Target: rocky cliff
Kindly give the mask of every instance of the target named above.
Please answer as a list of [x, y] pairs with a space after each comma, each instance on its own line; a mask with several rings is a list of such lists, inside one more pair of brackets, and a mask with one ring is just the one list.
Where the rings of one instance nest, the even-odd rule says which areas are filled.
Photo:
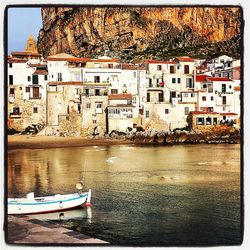
[[115, 7], [83, 7], [81, 8], [42, 8], [42, 14], [43, 26], [39, 33], [38, 42], [38, 50], [45, 56], [63, 52], [69, 53], [76, 56], [87, 57], [92, 57], [104, 54], [104, 50], [108, 50], [110, 56], [121, 58], [128, 61], [134, 58], [152, 57], [157, 58], [165, 58], [176, 55], [187, 54], [193, 56], [205, 56], [210, 57], [225, 52], [230, 55], [239, 58], [240, 47], [241, 9], [236, 7], [234, 8], [211, 7], [207, 8], [195, 7], [191, 8], [183, 7], [168, 7], [164, 8], [156, 7], [133, 8]]

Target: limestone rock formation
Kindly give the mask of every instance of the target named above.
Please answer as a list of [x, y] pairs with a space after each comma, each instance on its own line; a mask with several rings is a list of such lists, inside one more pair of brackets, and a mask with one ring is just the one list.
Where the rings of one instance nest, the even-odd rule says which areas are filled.
[[86, 57], [91, 57], [105, 54], [105, 50], [109, 50], [109, 55], [113, 57], [117, 57], [128, 61], [134, 58], [152, 57], [157, 58], [166, 58], [181, 54], [211, 56], [225, 52], [230, 55], [239, 58], [240, 48], [241, 9], [237, 7], [232, 8], [224, 7], [163, 7], [132, 7], [97, 7], [65, 8], [52, 8], [42, 8], [42, 12], [43, 26], [39, 33], [38, 42], [38, 48], [39, 52], [46, 56], [64, 52], [77, 56]]

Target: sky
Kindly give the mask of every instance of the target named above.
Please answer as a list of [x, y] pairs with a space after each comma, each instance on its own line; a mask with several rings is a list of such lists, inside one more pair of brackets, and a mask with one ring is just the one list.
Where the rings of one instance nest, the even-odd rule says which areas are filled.
[[36, 40], [38, 40], [37, 39], [39, 31], [42, 26], [41, 9], [39, 8], [9, 8], [8, 11], [8, 54], [9, 54], [13, 51], [24, 51], [24, 50], [26, 46], [26, 42], [30, 35], [32, 33]]

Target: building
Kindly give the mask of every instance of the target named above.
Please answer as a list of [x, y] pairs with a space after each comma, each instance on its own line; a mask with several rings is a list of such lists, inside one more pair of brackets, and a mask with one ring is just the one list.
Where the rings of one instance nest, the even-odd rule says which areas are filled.
[[132, 94], [128, 93], [123, 93], [121, 94], [110, 94], [108, 97], [108, 114], [107, 118], [108, 124], [108, 132], [110, 132], [114, 130], [117, 131], [126, 132], [132, 130], [134, 124], [135, 110], [135, 106], [133, 106], [132, 101]]
[[26, 51], [22, 52], [12, 52], [8, 59], [8, 117], [10, 128], [13, 128], [19, 131], [22, 131], [29, 127], [35, 126], [44, 127], [46, 123], [46, 85], [48, 81], [48, 72], [46, 63], [43, 60], [40, 54], [38, 54], [34, 45], [33, 41], [31, 36], [27, 42]]

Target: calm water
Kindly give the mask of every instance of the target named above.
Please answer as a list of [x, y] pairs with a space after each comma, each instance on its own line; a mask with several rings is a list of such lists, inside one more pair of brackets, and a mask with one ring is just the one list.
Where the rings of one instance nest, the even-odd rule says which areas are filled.
[[178, 246], [183, 245], [235, 245], [241, 242], [240, 211], [240, 145], [224, 145], [200, 145], [150, 146], [140, 147], [131, 145], [121, 146], [84, 147], [22, 150], [10, 150], [8, 156], [9, 163], [8, 172], [8, 179], [9, 197], [22, 197], [32, 190], [39, 196], [57, 193], [70, 193], [75, 192], [75, 184], [82, 180], [86, 189], [92, 188], [92, 210], [80, 209], [64, 212], [64, 219], [59, 220], [58, 213], [37, 216], [41, 219], [55, 220], [65, 226], [84, 233], [110, 242], [116, 245]]

